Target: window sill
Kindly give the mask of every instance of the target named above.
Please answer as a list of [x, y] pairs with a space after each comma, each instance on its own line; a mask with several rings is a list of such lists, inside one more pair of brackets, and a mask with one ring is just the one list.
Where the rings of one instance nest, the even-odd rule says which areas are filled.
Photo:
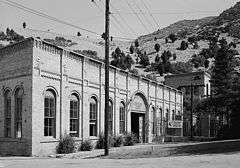
[[57, 139], [51, 136], [45, 136], [41, 139], [40, 143], [50, 143], [59, 142], [59, 139]]
[[96, 136], [90, 136], [89, 139], [92, 140], [98, 140], [98, 137]]
[[0, 137], [0, 142], [25, 142], [28, 140], [21, 138], [9, 138], [11, 137], [8, 138], [4, 137]]

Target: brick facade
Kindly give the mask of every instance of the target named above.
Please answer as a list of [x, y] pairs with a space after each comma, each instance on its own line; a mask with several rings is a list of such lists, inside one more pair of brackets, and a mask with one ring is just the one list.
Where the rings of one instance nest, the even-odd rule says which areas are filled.
[[[47, 43], [38, 39], [29, 38], [21, 42], [8, 46], [0, 50], [0, 86], [2, 90], [0, 93], [0, 154], [27, 155], [45, 155], [55, 153], [57, 143], [61, 135], [68, 134], [70, 129], [69, 123], [70, 99], [71, 94], [75, 94], [79, 99], [79, 136], [74, 139], [79, 142], [85, 139], [97, 140], [97, 137], [89, 137], [89, 118], [90, 100], [93, 95], [97, 100], [97, 134], [103, 132], [104, 128], [104, 63], [78, 54]], [[151, 142], [154, 136], [160, 136], [164, 132], [161, 128], [163, 124], [158, 125], [153, 136], [150, 130], [153, 126], [152, 122], [151, 109], [155, 109], [154, 120], [164, 116], [167, 108], [170, 113], [173, 111], [182, 113], [182, 93], [175, 89], [150, 80], [133, 75], [127, 72], [111, 66], [110, 71], [110, 98], [113, 103], [113, 135], [119, 135], [119, 108], [122, 101], [125, 105], [125, 129], [128, 133], [132, 131], [131, 124], [131, 115], [136, 97], [140, 97], [139, 108], [145, 108], [144, 112], [140, 110], [144, 117], [144, 142]], [[15, 109], [14, 96], [15, 91], [19, 86], [24, 90], [22, 120], [22, 138], [14, 138], [14, 121], [12, 121], [12, 134], [11, 138], [4, 138], [4, 117], [5, 113], [4, 100], [4, 94], [7, 88], [12, 92], [12, 105], [11, 112], [13, 117]], [[45, 92], [49, 89], [54, 92], [56, 96], [55, 136], [44, 136], [44, 102]], [[160, 116], [160, 107], [164, 112]]]

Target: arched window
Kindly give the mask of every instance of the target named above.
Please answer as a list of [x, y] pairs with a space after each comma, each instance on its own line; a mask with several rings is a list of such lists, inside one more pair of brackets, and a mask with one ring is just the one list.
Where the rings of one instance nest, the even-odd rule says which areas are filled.
[[91, 97], [90, 104], [90, 120], [89, 122], [90, 126], [89, 124], [90, 130], [89, 128], [90, 132], [90, 136], [97, 136], [97, 108], [98, 104], [97, 106], [97, 101], [95, 97]]
[[155, 109], [153, 106], [151, 109], [151, 122], [152, 130], [152, 134], [155, 134]]
[[55, 131], [56, 125], [55, 127], [56, 121], [56, 97], [53, 91], [49, 90], [47, 90], [45, 94], [44, 103], [44, 136], [51, 136], [55, 137]]
[[5, 137], [11, 137], [11, 96], [10, 91], [6, 91], [4, 95], [4, 104], [5, 118], [4, 131]]
[[125, 131], [125, 106], [124, 102], [121, 102], [120, 105], [119, 112], [119, 116], [120, 124], [119, 122], [120, 126], [119, 124], [120, 131], [119, 129], [120, 134], [123, 134]]
[[113, 132], [113, 104], [111, 100], [109, 100], [109, 111], [108, 126], [108, 131], [111, 136]]
[[79, 135], [79, 98], [74, 94], [72, 94], [70, 98], [70, 135], [76, 137], [80, 136]]
[[17, 89], [15, 93], [15, 138], [21, 138], [22, 136], [22, 112], [23, 106], [22, 108], [23, 104], [23, 89]]

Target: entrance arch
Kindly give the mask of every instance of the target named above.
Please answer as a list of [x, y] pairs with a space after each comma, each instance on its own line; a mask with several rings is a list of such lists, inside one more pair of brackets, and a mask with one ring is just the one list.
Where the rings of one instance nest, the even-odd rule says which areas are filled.
[[140, 143], [146, 142], [146, 134], [147, 130], [146, 123], [146, 118], [148, 113], [148, 109], [149, 109], [146, 97], [141, 93], [137, 93], [133, 95], [132, 101], [130, 107], [131, 128], [131, 132], [135, 134], [136, 135]]

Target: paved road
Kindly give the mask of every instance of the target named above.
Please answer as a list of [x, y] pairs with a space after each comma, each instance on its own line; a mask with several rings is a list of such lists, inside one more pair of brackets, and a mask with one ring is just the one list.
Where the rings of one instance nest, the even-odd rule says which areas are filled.
[[186, 156], [170, 157], [138, 159], [99, 159], [101, 158], [95, 159], [67, 159], [45, 158], [29, 158], [13, 157], [7, 158], [9, 157], [4, 157], [0, 158], [0, 168], [236, 168], [240, 166], [240, 153], [234, 153], [230, 154], [225, 154], [203, 155]]

